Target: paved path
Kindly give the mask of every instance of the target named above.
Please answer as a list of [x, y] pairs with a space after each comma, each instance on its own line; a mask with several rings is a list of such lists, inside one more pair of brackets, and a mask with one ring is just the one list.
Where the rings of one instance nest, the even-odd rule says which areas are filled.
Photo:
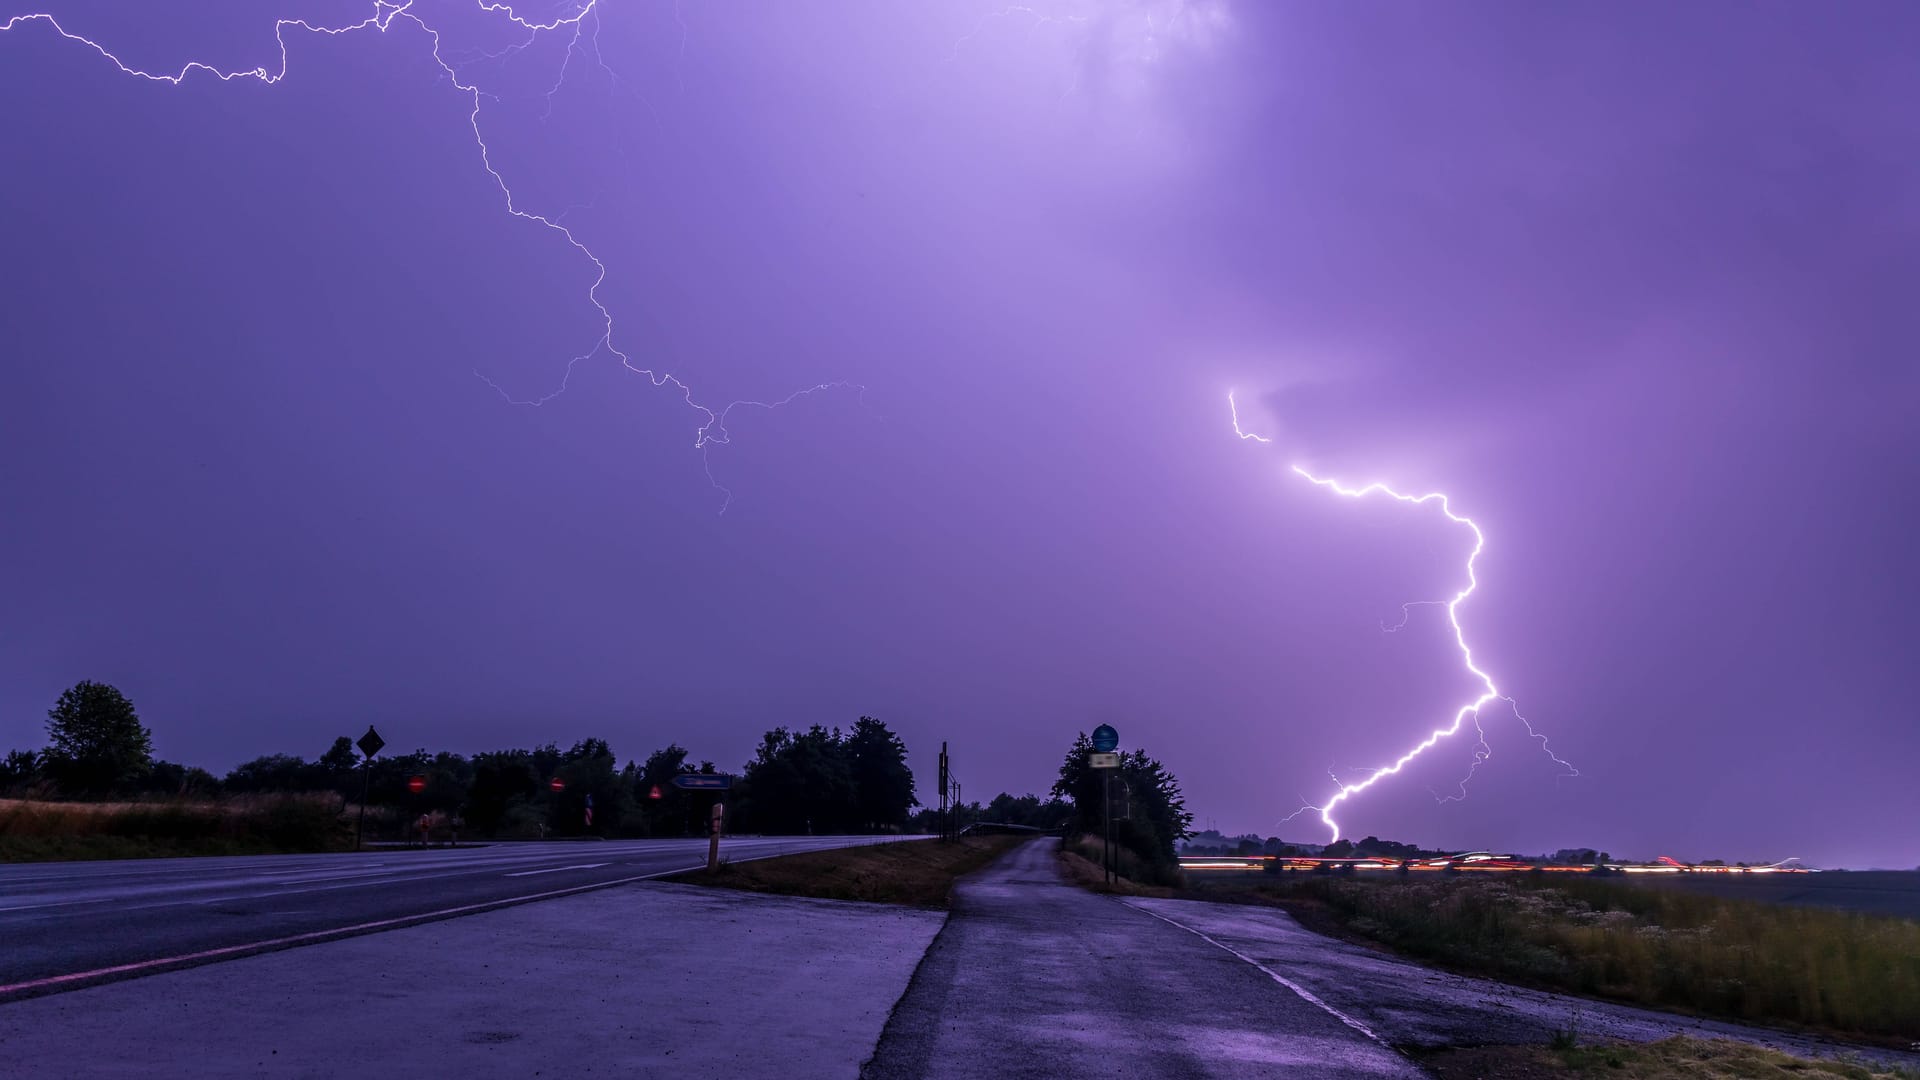
[[[319, 855], [168, 859], [0, 865], [0, 1002], [130, 975], [396, 925], [541, 896], [661, 875], [704, 865], [707, 841], [699, 840], [515, 843], [460, 849], [394, 849]], [[733, 860], [881, 841], [878, 837], [744, 838], [722, 840], [722, 855]]]
[[1241, 958], [1152, 914], [1066, 884], [1058, 874], [1054, 839], [1032, 841], [960, 886], [952, 916], [926, 955], [861, 1076], [870, 1080], [1108, 1077], [1201, 1078], [1313, 1077], [1320, 1078], [1423, 1076], [1403, 1057]]
[[316, 1077], [616, 1077], [622, 1080], [694, 1080], [769, 1077], [854, 1079], [943, 918], [939, 912], [889, 906], [772, 897], [730, 890], [642, 883], [0, 1005], [0, 1074], [9, 1078]]

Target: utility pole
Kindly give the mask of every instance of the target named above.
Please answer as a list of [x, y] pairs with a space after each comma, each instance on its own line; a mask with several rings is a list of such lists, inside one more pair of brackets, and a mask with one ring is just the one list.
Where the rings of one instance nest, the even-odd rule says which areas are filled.
[[947, 743], [942, 741], [938, 762], [940, 801], [938, 816], [939, 838], [944, 841], [951, 839], [949, 815], [949, 761]]

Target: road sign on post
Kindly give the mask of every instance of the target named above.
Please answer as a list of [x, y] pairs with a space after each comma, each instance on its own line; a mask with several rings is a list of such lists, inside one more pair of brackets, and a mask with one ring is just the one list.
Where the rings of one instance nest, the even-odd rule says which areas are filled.
[[365, 816], [366, 805], [370, 791], [370, 760], [387, 744], [370, 723], [366, 733], [357, 741], [357, 745], [364, 755], [363, 766], [363, 795], [356, 825], [355, 842], [355, 851], [360, 850]]
[[1120, 757], [1116, 752], [1118, 745], [1118, 732], [1111, 724], [1101, 724], [1094, 729], [1090, 740], [1093, 750], [1089, 755], [1089, 766], [1103, 771], [1103, 877], [1109, 887], [1113, 885], [1117, 876], [1117, 860], [1113, 851], [1112, 810], [1112, 779], [1120, 764]]
[[685, 789], [729, 790], [731, 785], [731, 775], [691, 773], [677, 775], [671, 780], [674, 786]]

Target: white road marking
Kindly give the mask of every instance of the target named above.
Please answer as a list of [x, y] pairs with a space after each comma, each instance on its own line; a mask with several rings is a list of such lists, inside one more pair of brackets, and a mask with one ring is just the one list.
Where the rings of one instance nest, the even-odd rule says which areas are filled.
[[1192, 934], [1252, 966], [1309, 1003], [1316, 1006], [1373, 1041], [1387, 1047], [1386, 1042], [1359, 1021], [1335, 1008], [1305, 988], [1274, 971], [1253, 958], [1193, 928], [1146, 908], [1131, 904], [1125, 905]]
[[541, 874], [571, 870], [594, 869], [609, 865], [608, 863], [599, 863], [595, 864], [587, 864], [531, 870], [506, 874], [502, 876], [513, 877], [531, 876]]

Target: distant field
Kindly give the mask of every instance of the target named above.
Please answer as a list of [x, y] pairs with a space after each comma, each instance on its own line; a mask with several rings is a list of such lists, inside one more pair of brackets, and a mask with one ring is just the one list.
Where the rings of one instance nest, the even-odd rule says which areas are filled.
[[1920, 920], [1920, 871], [1852, 871], [1805, 874], [1750, 876], [1724, 875], [1624, 875], [1614, 879], [1654, 888], [1679, 890], [1706, 896], [1851, 911]]

